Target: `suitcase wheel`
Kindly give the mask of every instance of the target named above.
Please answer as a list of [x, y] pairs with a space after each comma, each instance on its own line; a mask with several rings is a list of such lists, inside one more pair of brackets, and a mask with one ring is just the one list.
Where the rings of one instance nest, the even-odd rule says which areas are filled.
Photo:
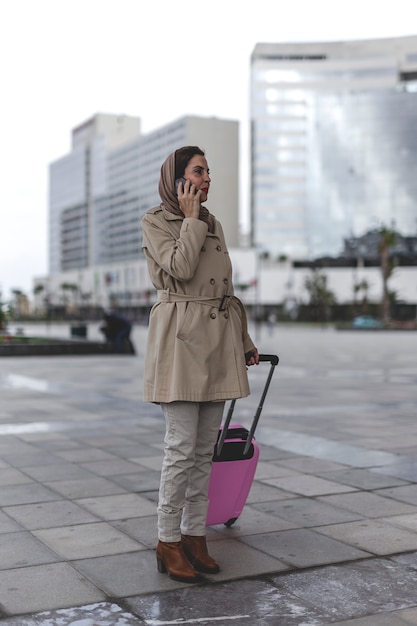
[[233, 525], [238, 518], [236, 517], [232, 518], [230, 518], [224, 525], [229, 528]]

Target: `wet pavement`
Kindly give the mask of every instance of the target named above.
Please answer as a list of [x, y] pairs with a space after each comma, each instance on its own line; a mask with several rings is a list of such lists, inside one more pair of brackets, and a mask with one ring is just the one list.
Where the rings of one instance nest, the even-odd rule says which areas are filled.
[[[357, 332], [277, 326], [272, 334], [265, 329], [258, 331], [259, 350], [281, 356], [257, 431], [260, 460], [246, 507], [233, 527], [215, 526], [208, 528], [209, 550], [221, 565], [221, 572], [194, 586], [172, 581], [156, 569], [156, 504], [164, 425], [159, 407], [140, 402], [146, 328], [134, 328], [137, 356], [3, 357], [0, 361], [0, 620], [1, 626], [164, 626], [168, 624], [314, 626], [345, 623], [354, 626], [417, 624], [417, 332]], [[269, 368], [263, 364], [250, 370], [252, 396], [237, 403], [235, 420], [248, 426]], [[47, 332], [61, 336], [69, 329], [50, 327]]]

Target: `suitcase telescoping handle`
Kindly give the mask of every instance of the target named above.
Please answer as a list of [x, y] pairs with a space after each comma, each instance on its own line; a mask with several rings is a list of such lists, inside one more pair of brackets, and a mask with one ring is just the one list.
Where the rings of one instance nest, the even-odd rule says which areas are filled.
[[[259, 354], [259, 362], [270, 362], [270, 367], [267, 379], [262, 393], [261, 398], [254, 417], [252, 423], [246, 442], [243, 454], [247, 454], [251, 444], [263, 407], [264, 402], [270, 385], [275, 368], [279, 361], [279, 357], [277, 355], [263, 354]], [[219, 457], [227, 434], [227, 432], [233, 413], [236, 401], [236, 399], [233, 399], [229, 407], [228, 413], [219, 438], [216, 449], [216, 452]]]

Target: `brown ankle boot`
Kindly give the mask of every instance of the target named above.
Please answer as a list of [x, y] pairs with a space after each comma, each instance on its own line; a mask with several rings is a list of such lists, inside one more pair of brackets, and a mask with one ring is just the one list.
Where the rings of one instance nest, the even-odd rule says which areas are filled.
[[219, 566], [213, 558], [209, 556], [205, 536], [199, 536], [181, 535], [181, 539], [184, 552], [190, 562], [194, 567], [198, 571], [211, 574], [220, 572]]
[[159, 541], [156, 550], [158, 571], [162, 573], [167, 573], [173, 579], [178, 581], [191, 583], [201, 581], [201, 578], [198, 573], [191, 564], [185, 555], [180, 541], [176, 542], [165, 542]]

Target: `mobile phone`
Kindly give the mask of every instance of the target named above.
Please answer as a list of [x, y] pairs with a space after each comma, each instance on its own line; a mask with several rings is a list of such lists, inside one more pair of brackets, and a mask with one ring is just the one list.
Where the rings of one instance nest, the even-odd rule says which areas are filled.
[[[178, 195], [178, 186], [181, 181], [183, 185], [183, 190], [184, 192], [185, 183], [187, 182], [185, 178], [181, 177], [183, 178], [176, 179], [175, 182], [175, 187], [177, 195]], [[196, 188], [194, 192], [196, 194], [198, 190]]]

